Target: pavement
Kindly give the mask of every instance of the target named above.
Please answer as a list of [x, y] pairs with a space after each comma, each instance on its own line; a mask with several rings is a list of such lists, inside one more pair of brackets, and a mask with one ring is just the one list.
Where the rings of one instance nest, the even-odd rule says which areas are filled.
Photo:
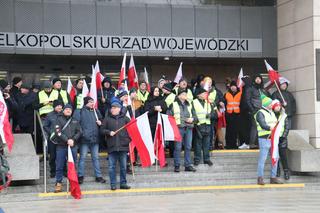
[[198, 212], [196, 213], [209, 212], [234, 212], [239, 213], [244, 212], [248, 213], [253, 212], [266, 212], [270, 213], [275, 212], [277, 213], [288, 212], [292, 213], [299, 212], [307, 213], [312, 212], [319, 212], [320, 190], [308, 190], [304, 189], [297, 191], [288, 190], [274, 191], [242, 191], [238, 192], [230, 191], [220, 191], [192, 193], [167, 194], [165, 195], [161, 194], [126, 196], [98, 197], [86, 198], [79, 200], [75, 200], [69, 197], [69, 199], [16, 202], [0, 203], [0, 206], [5, 213], [13, 213], [17, 212], [32, 213], [54, 213], [59, 212], [74, 213], [91, 212], [89, 213], [108, 212], [118, 213], [131, 212], [137, 212], [141, 213], [148, 212], [158, 212], [165, 213], [170, 212], [179, 213]]

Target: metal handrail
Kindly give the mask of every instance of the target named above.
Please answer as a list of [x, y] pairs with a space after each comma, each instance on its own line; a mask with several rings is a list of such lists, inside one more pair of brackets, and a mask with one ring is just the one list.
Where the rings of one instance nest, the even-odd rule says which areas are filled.
[[[47, 144], [48, 146], [47, 135], [45, 131], [44, 132], [42, 121], [40, 115], [38, 111], [35, 111], [35, 122], [37, 118], [39, 123], [41, 132], [42, 134], [43, 140], [42, 144], [43, 148], [43, 152], [44, 176], [44, 193], [47, 193], [47, 164]], [[36, 137], [36, 131], [37, 127], [36, 122], [35, 123], [35, 139]]]

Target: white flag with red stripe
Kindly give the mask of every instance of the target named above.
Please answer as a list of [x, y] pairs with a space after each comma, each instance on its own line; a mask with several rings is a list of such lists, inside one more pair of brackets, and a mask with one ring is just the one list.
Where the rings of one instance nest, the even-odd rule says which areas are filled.
[[164, 140], [168, 141], [172, 141], [181, 142], [182, 140], [182, 138], [179, 130], [174, 117], [170, 115], [165, 114], [161, 114], [163, 122], [164, 130]]
[[155, 161], [156, 157], [154, 153], [154, 147], [151, 132], [148, 116], [147, 112], [140, 116], [135, 119], [132, 119], [126, 126], [127, 131], [129, 135], [131, 138], [133, 144], [136, 148], [139, 154], [142, 166], [143, 167], [148, 167], [152, 165]]
[[70, 146], [68, 146], [68, 173], [67, 175], [69, 180], [70, 186], [70, 192], [72, 196], [76, 199], [81, 199], [81, 191], [80, 186], [78, 180], [77, 172], [75, 166], [73, 157], [72, 152]]
[[243, 69], [241, 68], [238, 76], [237, 83], [237, 87], [241, 89], [244, 85], [244, 83], [242, 79], [243, 75]]
[[105, 77], [101, 74], [98, 60], [97, 59], [94, 69], [95, 69], [96, 77], [96, 89], [98, 90], [102, 90], [102, 82], [104, 78]]
[[180, 79], [183, 77], [182, 68], [183, 62], [181, 62], [175, 77], [174, 81], [175, 83], [179, 83]]
[[126, 53], [124, 53], [122, 64], [121, 68], [120, 73], [118, 84], [118, 89], [119, 89], [123, 80], [125, 80], [126, 76]]
[[3, 143], [8, 145], [8, 151], [11, 152], [14, 142], [14, 138], [12, 132], [12, 128], [9, 121], [9, 114], [8, 109], [3, 96], [2, 91], [0, 91], [0, 135]]
[[[82, 99], [83, 99], [88, 96], [89, 96], [90, 91], [89, 90], [88, 86], [86, 82], [86, 80], [82, 81], [84, 82], [82, 90]], [[82, 100], [82, 105], [79, 107], [82, 108], [83, 106], [83, 102]]]
[[128, 87], [129, 89], [134, 88], [138, 89], [138, 78], [135, 65], [133, 57], [133, 55], [131, 54], [129, 67], [128, 72]]
[[159, 162], [159, 164], [161, 168], [165, 166], [166, 162], [165, 155], [165, 148], [163, 131], [163, 127], [161, 119], [161, 115], [159, 111], [158, 113], [157, 124], [155, 132], [154, 143], [154, 148], [156, 155], [157, 158]]
[[271, 133], [271, 153], [272, 165], [274, 165], [276, 164], [278, 159], [279, 159], [279, 150], [278, 146], [280, 137], [281, 137], [281, 133], [282, 129], [283, 128], [285, 124], [285, 120], [287, 116], [283, 109], [280, 116], [280, 117], [276, 125]]
[[76, 96], [76, 90], [72, 83], [70, 79], [70, 77], [68, 77], [68, 80], [67, 91], [70, 96], [71, 101], [73, 104]]
[[148, 76], [148, 73], [145, 66], [144, 68], [144, 81], [145, 81], [147, 85], [147, 89], [149, 93], [151, 89], [150, 87], [150, 84]]
[[92, 66], [92, 76], [91, 81], [90, 92], [90, 96], [94, 101], [94, 108], [97, 109], [98, 107], [97, 91], [96, 77], [95, 77], [96, 75], [96, 71], [93, 65]]

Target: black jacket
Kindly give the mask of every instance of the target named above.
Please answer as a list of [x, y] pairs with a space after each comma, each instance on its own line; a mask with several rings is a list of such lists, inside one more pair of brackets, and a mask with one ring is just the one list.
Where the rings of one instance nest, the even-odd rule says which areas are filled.
[[[106, 111], [110, 109], [111, 107], [111, 100], [115, 95], [115, 89], [112, 87], [108, 88], [103, 88], [103, 95], [99, 89], [97, 92], [97, 96], [99, 103], [98, 107], [102, 115], [105, 115]], [[104, 104], [102, 101], [102, 95], [105, 99], [106, 101]]]
[[48, 136], [50, 136], [50, 133], [54, 131], [55, 129], [55, 124], [57, 119], [59, 115], [60, 115], [62, 114], [55, 111], [51, 111], [53, 112], [48, 113], [43, 122], [43, 127]]
[[156, 106], [161, 106], [162, 110], [162, 114], [163, 112], [165, 114], [167, 110], [167, 106], [163, 97], [159, 96], [159, 97], [150, 96], [152, 95], [150, 94], [145, 104], [144, 110], [149, 112], [148, 114], [150, 126], [151, 129], [155, 129], [156, 128], [158, 113], [154, 108]]
[[20, 93], [17, 94], [17, 101], [19, 105], [18, 110], [18, 114], [17, 118], [18, 120], [18, 124], [22, 127], [29, 127], [34, 125], [34, 111], [33, 104], [36, 98], [36, 94], [30, 91], [28, 94], [24, 94]]
[[69, 119], [72, 119], [68, 126], [61, 132], [61, 136], [60, 134], [56, 134], [56, 136], [59, 140], [58, 146], [67, 146], [67, 142], [69, 139], [73, 139], [76, 146], [77, 142], [78, 143], [82, 133], [81, 127], [79, 123], [76, 119], [68, 117], [66, 117], [62, 114], [60, 114], [57, 118], [55, 125], [55, 126], [59, 125], [61, 131], [62, 129]]
[[120, 131], [115, 135], [114, 136], [110, 136], [110, 131], [115, 131], [126, 125], [126, 124], [130, 122], [130, 120], [125, 114], [121, 113], [117, 116], [113, 116], [110, 111], [106, 116], [103, 121], [102, 127], [100, 129], [100, 134], [104, 136], [105, 138], [108, 153], [111, 153], [117, 151], [123, 151], [128, 152], [129, 150], [129, 144], [131, 140], [125, 128]]
[[[285, 108], [286, 112], [289, 117], [293, 116], [296, 112], [296, 103], [295, 99], [292, 94], [288, 91], [287, 90], [283, 91], [283, 89], [281, 92], [287, 104], [284, 108]], [[283, 100], [278, 90], [272, 94], [272, 99], [278, 99], [281, 103], [283, 106]]]

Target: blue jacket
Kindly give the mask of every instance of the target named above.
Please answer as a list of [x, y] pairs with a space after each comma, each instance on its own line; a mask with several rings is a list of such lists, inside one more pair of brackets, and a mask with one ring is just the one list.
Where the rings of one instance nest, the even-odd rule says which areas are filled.
[[[80, 124], [82, 131], [82, 135], [80, 139], [80, 143], [87, 143], [85, 144], [92, 143], [99, 143], [100, 140], [99, 127], [96, 122], [96, 116], [94, 110], [90, 109], [85, 106], [80, 110], [76, 110], [73, 116], [74, 118], [80, 122]], [[101, 122], [102, 118], [101, 113], [100, 114], [99, 110], [95, 110], [98, 118]]]

